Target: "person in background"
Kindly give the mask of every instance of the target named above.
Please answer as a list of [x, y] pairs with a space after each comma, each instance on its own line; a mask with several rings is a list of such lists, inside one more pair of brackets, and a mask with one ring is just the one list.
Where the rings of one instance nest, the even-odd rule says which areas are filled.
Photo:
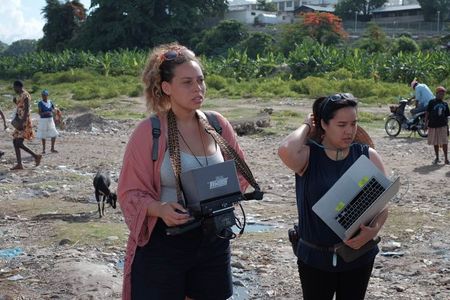
[[14, 103], [16, 104], [16, 110], [15, 114], [17, 114], [23, 126], [19, 131], [16, 127], [12, 135], [13, 137], [13, 144], [16, 156], [17, 164], [10, 170], [19, 170], [23, 169], [23, 166], [21, 156], [21, 149], [32, 155], [35, 161], [35, 165], [39, 166], [43, 155], [37, 154], [30, 149], [24, 145], [24, 139], [29, 140], [33, 139], [34, 135], [31, 119], [30, 110], [31, 95], [23, 88], [23, 83], [20, 81], [15, 81], [13, 84], [13, 88], [17, 95], [14, 99]]
[[415, 95], [409, 100], [415, 99], [415, 104], [416, 102], [415, 108], [411, 110], [411, 114], [414, 116], [414, 115], [427, 110], [428, 102], [435, 98], [434, 94], [433, 93], [427, 85], [423, 83], [419, 83], [415, 78], [411, 83], [411, 88], [415, 91]]
[[56, 137], [58, 136], [58, 132], [56, 129], [55, 123], [53, 118], [53, 114], [55, 107], [51, 100], [48, 99], [49, 94], [48, 90], [43, 90], [41, 94], [42, 98], [38, 103], [38, 112], [40, 116], [36, 137], [42, 141], [42, 153], [45, 154], [46, 150], [46, 139], [49, 138], [51, 139], [51, 148], [50, 150], [53, 154], [58, 152], [55, 148]]
[[1, 111], [1, 106], [0, 109], [0, 117], [1, 117], [3, 121], [4, 129], [5, 131], [7, 128], [6, 119], [2, 110]]
[[[357, 124], [357, 100], [350, 94], [338, 94], [316, 99], [313, 105], [313, 113], [308, 115], [301, 126], [284, 138], [278, 150], [279, 157], [288, 168], [295, 172], [297, 205], [299, 217], [299, 237], [296, 252], [298, 259], [297, 263], [303, 294], [303, 299], [310, 300], [332, 300], [335, 293], [338, 300], [357, 299], [364, 299], [374, 262], [375, 257], [379, 250], [376, 244], [365, 253], [354, 261], [346, 262], [334, 252], [337, 247], [342, 244], [342, 240], [313, 212], [312, 207], [334, 184], [340, 177], [360, 156], [365, 155], [385, 174], [385, 169], [380, 156], [370, 145], [371, 140], [358, 143], [356, 138], [362, 130]], [[376, 237], [387, 217], [388, 212], [386, 207], [368, 226], [361, 225], [359, 233], [354, 237], [343, 242], [348, 246], [354, 249], [358, 249]]]
[[[9, 127], [7, 126], [6, 125], [6, 121], [5, 114], [4, 116], [1, 106], [0, 109], [0, 117], [2, 117], [3, 123], [3, 127], [5, 130]], [[5, 156], [5, 152], [4, 152], [0, 150], [0, 157], [1, 159], [4, 154]]]
[[434, 146], [435, 158], [433, 163], [436, 164], [440, 162], [439, 157], [439, 146], [442, 146], [444, 157], [444, 163], [449, 165], [448, 152], [448, 139], [449, 133], [448, 118], [450, 115], [449, 108], [448, 104], [444, 100], [446, 90], [444, 87], [440, 86], [436, 88], [436, 98], [430, 101], [427, 107], [427, 110], [425, 118], [425, 123], [428, 128], [428, 144]]
[[[204, 233], [201, 226], [178, 235], [172, 236], [166, 234], [166, 228], [182, 225], [192, 220], [187, 211], [178, 201], [176, 179], [171, 164], [170, 153], [168, 147], [168, 136], [179, 141], [181, 166], [184, 171], [219, 163], [227, 159], [212, 137], [205, 130], [206, 115], [199, 110], [205, 100], [206, 87], [202, 67], [198, 59], [192, 51], [181, 45], [175, 43], [157, 46], [149, 55], [142, 77], [147, 105], [150, 111], [156, 112], [161, 123], [157, 160], [152, 160], [153, 137], [151, 119], [143, 120], [133, 132], [127, 145], [118, 185], [118, 197], [126, 222], [130, 231], [125, 260], [123, 294], [123, 300], [155, 299], [162, 300], [169, 299], [224, 300], [232, 296], [233, 291], [230, 261], [231, 257], [229, 240]], [[232, 126], [222, 115], [215, 113], [222, 129], [222, 136], [242, 159], [243, 153], [239, 146]], [[240, 174], [240, 189], [244, 192], [248, 184]]]

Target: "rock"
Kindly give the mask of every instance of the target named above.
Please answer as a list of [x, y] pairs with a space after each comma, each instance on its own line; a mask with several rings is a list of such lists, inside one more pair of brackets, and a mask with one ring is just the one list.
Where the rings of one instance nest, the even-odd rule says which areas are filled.
[[58, 244], [61, 246], [70, 244], [74, 243], [69, 239], [62, 239]]
[[397, 292], [403, 292], [405, 291], [405, 287], [400, 285], [395, 285], [394, 288]]
[[382, 245], [382, 251], [389, 252], [389, 251], [393, 251], [401, 247], [401, 243], [399, 242], [394, 241], [390, 241], [387, 243]]
[[245, 269], [244, 265], [240, 262], [232, 262], [231, 265], [233, 268], [241, 269]]

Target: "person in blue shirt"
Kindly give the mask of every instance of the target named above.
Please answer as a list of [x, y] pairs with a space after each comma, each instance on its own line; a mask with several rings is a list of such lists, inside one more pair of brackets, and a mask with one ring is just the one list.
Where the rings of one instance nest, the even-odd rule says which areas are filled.
[[411, 112], [413, 115], [426, 111], [428, 104], [431, 100], [435, 98], [434, 94], [433, 93], [427, 85], [423, 83], [419, 83], [415, 78], [411, 83], [411, 87], [415, 92], [414, 98], [410, 98], [416, 100], [416, 108], [412, 109]]
[[308, 116], [300, 127], [288, 135], [281, 143], [278, 150], [279, 157], [288, 168], [295, 172], [297, 205], [299, 217], [298, 230], [299, 237], [296, 251], [298, 267], [304, 300], [331, 300], [336, 293], [336, 299], [364, 299], [374, 262], [375, 257], [379, 250], [376, 244], [358, 258], [349, 262], [344, 261], [340, 256], [336, 255], [336, 249], [341, 246], [343, 242], [352, 249], [359, 249], [375, 238], [386, 220], [388, 213], [387, 208], [383, 209], [368, 226], [361, 225], [358, 233], [350, 239], [343, 241], [314, 213], [312, 207], [334, 184], [340, 177], [361, 155], [365, 155], [385, 174], [385, 169], [380, 156], [373, 148], [369, 146], [370, 142], [358, 143], [356, 138], [361, 131], [357, 124], [357, 100], [350, 94], [338, 94], [316, 99], [313, 105], [313, 113]]
[[440, 85], [436, 90], [436, 98], [430, 101], [428, 105], [426, 114], [425, 119], [425, 123], [428, 128], [428, 144], [434, 146], [435, 157], [434, 164], [440, 163], [439, 156], [439, 147], [441, 146], [443, 151], [445, 164], [450, 164], [448, 157], [448, 137], [449, 135], [448, 118], [450, 115], [449, 106], [444, 100], [446, 89]]
[[36, 137], [42, 140], [42, 153], [45, 154], [46, 150], [46, 139], [49, 138], [51, 139], [51, 152], [56, 153], [58, 152], [55, 147], [56, 138], [59, 134], [56, 128], [53, 117], [53, 112], [55, 108], [51, 100], [48, 99], [49, 94], [48, 90], [43, 90], [41, 94], [42, 98], [38, 103], [38, 112], [40, 116]]

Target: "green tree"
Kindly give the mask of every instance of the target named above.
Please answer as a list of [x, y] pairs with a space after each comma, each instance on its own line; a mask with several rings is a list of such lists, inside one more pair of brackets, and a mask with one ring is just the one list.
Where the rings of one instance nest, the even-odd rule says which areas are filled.
[[43, 28], [44, 36], [39, 42], [38, 47], [41, 49], [49, 51], [59, 51], [69, 47], [69, 43], [86, 18], [86, 11], [83, 5], [77, 0], [61, 3], [57, 0], [46, 0], [47, 4], [42, 11], [44, 17], [47, 21]]
[[26, 39], [22, 39], [24, 40], [19, 40], [12, 43], [7, 49], [2, 52], [2, 55], [9, 56], [22, 56], [32, 52], [36, 51], [37, 46], [37, 42], [36, 40]]
[[73, 45], [80, 48], [98, 51], [120, 48], [147, 48], [166, 42], [178, 41], [184, 44], [188, 44], [195, 32], [200, 32], [204, 23], [211, 17], [223, 14], [227, 7], [225, 1], [213, 0], [202, 1], [198, 0], [131, 0], [127, 1], [117, 0], [91, 0], [91, 6], [96, 7], [87, 20], [80, 33], [76, 38]]
[[257, 6], [258, 10], [274, 12], [277, 11], [277, 6], [276, 4], [272, 2], [268, 2], [265, 0], [257, 0]]
[[239, 48], [246, 50], [248, 57], [255, 59], [257, 55], [261, 55], [268, 52], [273, 52], [275, 45], [275, 41], [273, 37], [269, 34], [262, 32], [255, 32], [250, 34], [248, 38], [243, 41], [239, 44]]
[[385, 51], [388, 44], [388, 40], [386, 35], [384, 31], [374, 22], [369, 22], [366, 30], [363, 35], [363, 38], [356, 43], [359, 48], [367, 50], [370, 53], [381, 52]]
[[450, 11], [450, 0], [418, 0], [419, 3], [422, 9], [422, 12], [424, 16], [424, 20], [426, 21], [430, 21], [434, 22], [437, 21], [438, 13], [437, 13], [439, 10], [439, 16], [440, 22], [441, 22], [448, 19]]
[[216, 56], [220, 55], [225, 56], [227, 53], [228, 49], [232, 48], [236, 46], [242, 41], [246, 39], [248, 35], [248, 33], [243, 24], [234, 20], [226, 20], [221, 22], [216, 26], [204, 31], [201, 35], [202, 36], [199, 43], [195, 46], [196, 52], [209, 56]]
[[337, 15], [343, 19], [350, 19], [354, 18], [355, 12], [363, 16], [367, 19], [371, 12], [371, 11], [384, 5], [389, 0], [343, 0], [338, 2], [336, 6], [335, 13]]
[[2, 54], [2, 52], [8, 48], [8, 45], [5, 43], [0, 41], [0, 54]]
[[302, 24], [296, 21], [295, 23], [283, 25], [281, 31], [279, 46], [285, 56], [291, 51], [294, 50], [297, 46], [301, 44], [307, 35], [306, 31]]

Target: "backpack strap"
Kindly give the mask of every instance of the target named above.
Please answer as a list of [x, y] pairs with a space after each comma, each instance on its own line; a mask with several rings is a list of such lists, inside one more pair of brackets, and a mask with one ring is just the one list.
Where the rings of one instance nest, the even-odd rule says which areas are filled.
[[152, 160], [155, 161], [158, 159], [159, 138], [161, 134], [160, 126], [160, 122], [159, 118], [156, 114], [152, 114], [150, 117], [152, 128], [153, 145], [152, 148]]
[[212, 111], [204, 111], [204, 113], [206, 116], [209, 123], [215, 130], [215, 131], [221, 135], [222, 135], [222, 128], [217, 117], [216, 113]]

